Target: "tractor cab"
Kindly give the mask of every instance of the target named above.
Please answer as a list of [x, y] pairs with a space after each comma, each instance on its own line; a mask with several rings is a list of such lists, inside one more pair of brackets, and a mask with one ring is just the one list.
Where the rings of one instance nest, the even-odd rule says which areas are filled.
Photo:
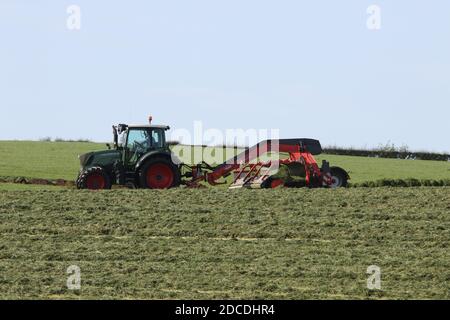
[[121, 151], [121, 156], [123, 164], [127, 167], [135, 166], [142, 156], [150, 152], [165, 151], [170, 151], [166, 143], [165, 131], [170, 129], [169, 126], [159, 125], [127, 125], [121, 124], [117, 126], [113, 126], [114, 142], [116, 149]]

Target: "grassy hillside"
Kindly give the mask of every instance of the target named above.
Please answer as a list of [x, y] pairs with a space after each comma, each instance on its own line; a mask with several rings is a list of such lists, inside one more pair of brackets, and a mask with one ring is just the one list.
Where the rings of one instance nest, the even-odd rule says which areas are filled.
[[[55, 179], [60, 178], [68, 180], [75, 179], [79, 169], [78, 154], [96, 150], [101, 150], [106, 148], [104, 144], [97, 143], [51, 142], [7, 141], [0, 141], [0, 176], [22, 176], [34, 178], [40, 178]], [[425, 179], [450, 179], [450, 162], [432, 161], [388, 159], [329, 155], [322, 155], [316, 158], [319, 162], [323, 159], [329, 160], [331, 164], [340, 166], [348, 170], [354, 183], [369, 181], [386, 178], [393, 179], [404, 179], [408, 178]], [[203, 151], [208, 155], [214, 155], [214, 150], [223, 150], [214, 148], [207, 148]], [[228, 155], [233, 155], [232, 149], [228, 149]], [[196, 151], [202, 147], [195, 147]]]
[[[160, 299], [259, 298], [289, 299], [314, 298], [362, 298], [427, 298], [450, 299], [450, 215], [450, 188], [416, 188], [400, 189], [378, 188], [374, 189], [309, 190], [305, 189], [245, 190], [193, 189], [153, 190], [114, 190], [110, 192], [96, 192], [69, 190], [53, 191], [8, 191], [0, 193], [0, 299], [23, 298], [156, 298]], [[381, 291], [371, 291], [366, 288], [367, 268], [370, 264], [381, 267]], [[81, 267], [81, 291], [69, 291], [66, 286], [67, 277], [66, 270], [71, 264]]]

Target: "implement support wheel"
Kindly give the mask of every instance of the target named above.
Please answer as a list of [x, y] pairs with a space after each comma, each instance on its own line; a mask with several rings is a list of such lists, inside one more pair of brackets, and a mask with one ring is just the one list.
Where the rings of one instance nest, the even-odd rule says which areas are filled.
[[348, 175], [346, 171], [341, 168], [337, 167], [331, 167], [330, 169], [331, 179], [331, 183], [330, 187], [332, 188], [347, 187], [348, 185]]

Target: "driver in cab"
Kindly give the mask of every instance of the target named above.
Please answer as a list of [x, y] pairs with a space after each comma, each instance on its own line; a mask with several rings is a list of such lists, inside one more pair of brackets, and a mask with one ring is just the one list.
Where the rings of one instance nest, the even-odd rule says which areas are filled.
[[134, 143], [131, 149], [134, 151], [141, 153], [145, 152], [150, 149], [150, 148], [156, 144], [153, 137], [149, 134], [151, 133], [147, 131], [142, 132], [144, 139], [139, 141], [137, 139]]

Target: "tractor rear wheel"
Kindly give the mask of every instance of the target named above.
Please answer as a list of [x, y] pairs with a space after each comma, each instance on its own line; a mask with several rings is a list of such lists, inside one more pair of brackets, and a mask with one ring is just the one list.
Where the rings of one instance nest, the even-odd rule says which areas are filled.
[[150, 160], [145, 163], [140, 170], [139, 176], [141, 188], [160, 189], [166, 189], [180, 186], [180, 171], [178, 167], [174, 165], [171, 161], [167, 159], [162, 157], [158, 157]]
[[81, 172], [76, 182], [77, 188], [80, 189], [98, 190], [103, 189], [111, 189], [111, 179], [106, 173], [104, 169], [100, 167], [91, 167]]

